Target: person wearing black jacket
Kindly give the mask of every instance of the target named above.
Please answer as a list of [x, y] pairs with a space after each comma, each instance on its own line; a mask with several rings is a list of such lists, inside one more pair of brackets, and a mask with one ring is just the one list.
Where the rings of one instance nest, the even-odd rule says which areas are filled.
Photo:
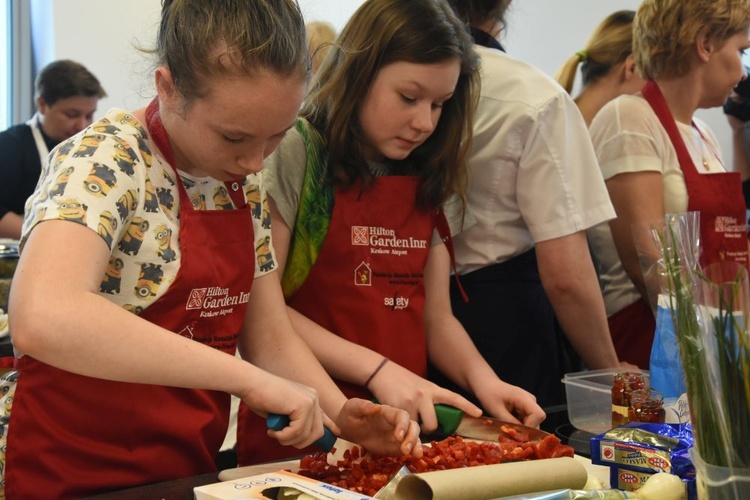
[[36, 80], [36, 94], [37, 113], [25, 123], [14, 125], [0, 134], [0, 215], [0, 237], [20, 239], [25, 202], [35, 189], [43, 166], [49, 153], [56, 145], [79, 132], [91, 124], [100, 98], [107, 96], [98, 79], [81, 64], [70, 60], [57, 60], [44, 67]]
[[[724, 104], [723, 109], [732, 130], [733, 146], [733, 170], [741, 173], [742, 179], [743, 194], [747, 208], [750, 209], [750, 80], [744, 79], [736, 86], [734, 91]], [[746, 71], [750, 71], [750, 68], [746, 67]]]

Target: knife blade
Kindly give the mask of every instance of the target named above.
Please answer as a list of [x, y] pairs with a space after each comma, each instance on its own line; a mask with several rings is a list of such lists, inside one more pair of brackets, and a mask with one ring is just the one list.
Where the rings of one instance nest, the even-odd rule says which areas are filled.
[[447, 436], [454, 434], [463, 437], [486, 441], [498, 442], [502, 436], [509, 439], [534, 442], [541, 441], [548, 433], [539, 429], [486, 417], [474, 417], [464, 414], [461, 410], [448, 405], [436, 404], [435, 409], [439, 426], [438, 432]]

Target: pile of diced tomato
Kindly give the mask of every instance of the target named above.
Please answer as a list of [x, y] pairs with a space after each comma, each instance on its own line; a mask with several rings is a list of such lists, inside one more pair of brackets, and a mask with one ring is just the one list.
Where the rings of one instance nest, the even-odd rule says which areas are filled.
[[421, 458], [397, 457], [364, 458], [360, 460], [359, 451], [355, 448], [345, 453], [345, 457], [334, 466], [328, 464], [324, 452], [306, 456], [301, 459], [299, 474], [360, 493], [372, 496], [387, 483], [404, 464], [413, 473], [417, 473], [499, 463], [512, 461], [554, 458], [574, 455], [574, 448], [562, 444], [556, 436], [548, 435], [538, 442], [530, 442], [527, 436], [507, 432], [496, 442], [466, 440], [457, 436], [452, 436], [440, 441], [433, 441], [423, 447], [424, 453]]
[[359, 458], [358, 448], [353, 448], [353, 454], [348, 449], [343, 460], [338, 462], [338, 466], [328, 465], [325, 453], [317, 453], [303, 457], [301, 461], [299, 474], [343, 488], [370, 496], [374, 496], [396, 473], [402, 465], [405, 457], [401, 458], [393, 457], [382, 457], [375, 459], [364, 458], [359, 462], [354, 461]]

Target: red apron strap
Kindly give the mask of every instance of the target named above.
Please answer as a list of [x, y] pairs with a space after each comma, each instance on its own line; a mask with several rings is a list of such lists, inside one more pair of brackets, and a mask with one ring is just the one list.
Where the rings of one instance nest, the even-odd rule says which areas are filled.
[[173, 150], [169, 141], [165, 130], [161, 121], [159, 109], [159, 103], [158, 98], [154, 98], [149, 104], [146, 109], [147, 127], [154, 141], [160, 150], [165, 160], [174, 168], [176, 168]]
[[668, 135], [675, 149], [680, 166], [684, 172], [689, 172], [690, 175], [697, 174], [697, 170], [684, 142], [661, 91], [655, 81], [649, 80], [644, 86], [642, 90], [642, 95], [651, 106]]
[[438, 209], [434, 218], [436, 228], [449, 253], [451, 264], [453, 270], [456, 283], [465, 303], [469, 303], [469, 299], [461, 283], [457, 267], [453, 242], [449, 225], [444, 213], [442, 209]]
[[[167, 162], [175, 169], [177, 168], [172, 148], [160, 118], [158, 98], [154, 98], [146, 108], [147, 125], [155, 143], [157, 144]], [[224, 184], [236, 208], [241, 209], [245, 208], [246, 202], [241, 181], [226, 181]], [[187, 201], [189, 199], [182, 183], [178, 182], [181, 195], [185, 193]]]
[[225, 181], [225, 186], [236, 208], [241, 209], [245, 208], [246, 204], [246, 199], [242, 187], [242, 181]]

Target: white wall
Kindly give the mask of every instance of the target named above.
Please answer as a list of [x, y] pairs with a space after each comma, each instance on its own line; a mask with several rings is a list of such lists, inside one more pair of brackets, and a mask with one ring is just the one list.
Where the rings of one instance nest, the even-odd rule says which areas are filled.
[[306, 20], [324, 20], [329, 22], [339, 31], [343, 28], [349, 18], [363, 2], [363, 0], [298, 0], [304, 16]]
[[[152, 47], [160, 12], [161, 0], [45, 0], [51, 3], [50, 9], [54, 20], [55, 51], [51, 58], [69, 58], [78, 60], [88, 67], [100, 80], [110, 96], [100, 102], [99, 115], [112, 107], [135, 108], [145, 105], [153, 94], [150, 59], [138, 53], [133, 44]], [[510, 54], [535, 65], [550, 75], [554, 75], [559, 66], [576, 51], [581, 49], [595, 26], [608, 14], [619, 9], [637, 9], [640, 0], [515, 0], [509, 15], [509, 26], [504, 36], [504, 43]], [[328, 19], [339, 31], [363, 0], [299, 0], [306, 19]], [[721, 109], [699, 111], [698, 116], [706, 121], [718, 136], [727, 165], [731, 165], [731, 144], [730, 131]]]
[[51, 0], [54, 23], [55, 58], [70, 58], [80, 62], [96, 75], [109, 95], [100, 101], [97, 115], [102, 115], [112, 107], [134, 109], [146, 104], [153, 95], [150, 57], [141, 54], [134, 46], [153, 47], [160, 14], [161, 0]]
[[[509, 53], [518, 58], [533, 64], [553, 77], [561, 65], [577, 51], [582, 49], [589, 36], [598, 23], [608, 15], [616, 10], [625, 9], [637, 10], [640, 0], [569, 0], [565, 1], [541, 0], [516, 0], [512, 5], [508, 21], [508, 29], [504, 36], [504, 44]], [[730, 169], [732, 164], [732, 155], [731, 130], [721, 108], [714, 108], [709, 110], [699, 110], [696, 116], [705, 121], [718, 137], [725, 165]], [[573, 91], [574, 95], [579, 91], [577, 86]]]
[[[146, 105], [154, 94], [152, 73], [153, 59], [135, 48], [150, 48], [154, 46], [161, 10], [161, 0], [36, 0], [48, 4], [53, 21], [54, 45], [53, 50], [43, 54], [50, 60], [40, 62], [40, 67], [54, 59], [69, 58], [80, 62], [96, 75], [109, 95], [100, 101], [97, 115], [101, 116], [112, 107], [134, 109]], [[361, 0], [299, 0], [306, 19], [326, 19], [340, 29], [360, 4]]]

